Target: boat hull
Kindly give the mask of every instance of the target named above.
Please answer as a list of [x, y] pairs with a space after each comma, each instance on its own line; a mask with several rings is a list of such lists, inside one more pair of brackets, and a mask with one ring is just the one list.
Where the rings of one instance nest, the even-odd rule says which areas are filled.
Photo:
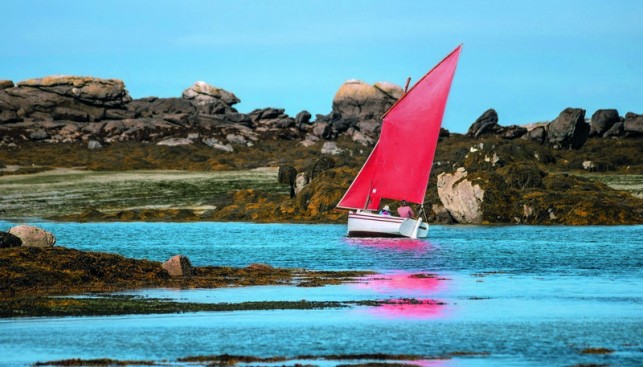
[[349, 212], [347, 234], [348, 237], [413, 237], [412, 232], [404, 229], [417, 227], [416, 238], [426, 238], [428, 235], [428, 224], [420, 222], [418, 226], [418, 221], [413, 219], [387, 215], [381, 215], [363, 211]]

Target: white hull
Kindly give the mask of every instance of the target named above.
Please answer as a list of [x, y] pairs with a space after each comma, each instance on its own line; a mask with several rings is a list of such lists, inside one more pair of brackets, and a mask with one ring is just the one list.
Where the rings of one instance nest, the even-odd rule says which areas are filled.
[[388, 215], [380, 215], [365, 211], [359, 211], [355, 212], [349, 212], [348, 219], [348, 228], [347, 235], [350, 237], [399, 237], [426, 238], [428, 235], [428, 223], [422, 223], [422, 220], [417, 220]]

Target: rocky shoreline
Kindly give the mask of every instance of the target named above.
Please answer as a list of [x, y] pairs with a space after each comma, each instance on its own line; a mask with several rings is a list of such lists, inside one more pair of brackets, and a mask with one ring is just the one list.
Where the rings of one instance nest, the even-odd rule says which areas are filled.
[[[194, 171], [227, 171], [269, 166], [279, 168], [278, 180], [284, 189], [279, 191], [238, 189], [216, 198], [217, 208], [204, 216], [188, 209], [123, 208], [117, 215], [106, 213], [102, 208], [88, 207], [82, 212], [54, 218], [58, 220], [98, 221], [123, 220], [310, 222], [343, 222], [346, 214], [333, 210], [377, 140], [381, 126], [380, 116], [402, 95], [402, 88], [390, 83], [368, 84], [353, 80], [344, 83], [333, 98], [331, 113], [314, 117], [305, 110], [291, 118], [282, 109], [267, 107], [240, 114], [233, 106], [240, 100], [232, 93], [199, 81], [185, 90], [180, 98], [131, 98], [121, 80], [71, 76], [53, 76], [19, 82], [0, 81], [0, 175], [28, 173], [53, 167], [80, 167], [87, 170], [111, 170], [170, 169]], [[589, 224], [643, 224], [642, 197], [616, 190], [596, 180], [596, 175], [619, 175], [637, 177], [643, 173], [643, 116], [629, 111], [623, 117], [614, 109], [597, 110], [588, 118], [582, 108], [567, 108], [551, 121], [519, 126], [501, 126], [496, 110], [488, 109], [473, 123], [466, 134], [457, 134], [442, 130], [425, 203], [427, 218], [432, 223], [494, 224], [503, 223], [584, 225]], [[5, 166], [20, 167], [10, 172]]]

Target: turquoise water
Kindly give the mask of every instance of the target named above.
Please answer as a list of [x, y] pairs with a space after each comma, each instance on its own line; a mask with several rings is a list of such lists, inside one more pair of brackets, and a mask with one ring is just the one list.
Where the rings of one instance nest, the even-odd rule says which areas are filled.
[[[0, 319], [0, 364], [5, 366], [68, 358], [103, 358], [167, 361], [174, 365], [177, 358], [196, 355], [241, 354], [268, 357], [368, 353], [413, 354], [440, 357], [471, 351], [474, 355], [411, 362], [428, 366], [567, 366], [581, 364], [608, 364], [614, 366], [639, 366], [643, 360], [643, 226], [604, 227], [460, 226], [432, 226], [428, 240], [403, 240], [345, 239], [345, 226], [227, 223], [63, 223], [41, 222], [36, 224], [55, 233], [60, 246], [117, 253], [130, 257], [163, 261], [176, 254], [188, 255], [194, 265], [220, 265], [243, 266], [253, 263], [265, 263], [278, 267], [340, 270], [349, 269], [374, 270], [384, 274], [355, 284], [309, 288], [280, 286], [194, 290], [159, 289], [124, 293], [194, 302], [231, 302], [289, 300], [352, 300], [416, 298], [422, 304], [316, 310], [208, 312], [171, 315], [59, 318]], [[585, 348], [610, 348], [614, 352], [603, 355], [582, 354]], [[410, 274], [420, 272], [436, 273], [438, 278], [409, 278]], [[341, 362], [303, 361], [318, 365], [333, 365]], [[0, 221], [0, 230], [6, 230], [13, 224]]]

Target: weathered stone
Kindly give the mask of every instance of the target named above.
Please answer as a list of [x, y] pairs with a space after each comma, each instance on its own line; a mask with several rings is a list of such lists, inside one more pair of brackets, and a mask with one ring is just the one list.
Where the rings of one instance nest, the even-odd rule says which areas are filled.
[[168, 272], [170, 276], [177, 277], [181, 276], [188, 277], [192, 275], [192, 266], [189, 258], [183, 255], [175, 255], [162, 264], [163, 269], [164, 269]]
[[617, 109], [601, 109], [596, 111], [592, 116], [590, 122], [590, 136], [602, 136], [616, 123], [620, 121], [620, 118]]
[[352, 141], [356, 142], [364, 146], [369, 146], [373, 144], [374, 140], [371, 138], [363, 134], [361, 131], [356, 130], [352, 133], [351, 137]]
[[547, 132], [545, 127], [543, 126], [537, 126], [530, 130], [524, 135], [523, 134], [522, 139], [525, 139], [532, 140], [540, 144], [543, 144], [546, 140], [547, 136]]
[[467, 179], [467, 171], [461, 167], [451, 174], [447, 173], [441, 173], [438, 177], [437, 188], [438, 194], [442, 203], [456, 221], [460, 223], [478, 224], [482, 222], [483, 216], [482, 205], [485, 191], [477, 184], [474, 184]]
[[344, 117], [355, 116], [361, 119], [380, 119], [383, 114], [399, 99], [403, 92], [402, 88], [391, 83], [380, 82], [374, 85], [370, 85], [358, 80], [349, 80], [342, 85], [337, 92], [333, 100], [332, 108], [333, 112], [337, 113]]
[[498, 117], [497, 112], [493, 109], [487, 109], [470, 127], [466, 135], [470, 137], [478, 137], [484, 134], [490, 133], [494, 133], [500, 129], [498, 125]]
[[102, 148], [103, 147], [101, 143], [99, 141], [95, 140], [89, 140], [87, 146], [89, 150], [93, 150]]
[[643, 115], [636, 114], [629, 111], [625, 116], [624, 126], [624, 130], [627, 135], [637, 136], [643, 134]]
[[241, 102], [234, 94], [223, 89], [212, 86], [202, 81], [198, 81], [182, 92], [182, 97], [195, 105], [200, 113], [211, 114], [216, 114], [228, 112], [236, 112], [236, 110], [232, 108], [232, 105]]
[[0, 89], [5, 89], [14, 87], [14, 85], [13, 81], [9, 80], [0, 80]]
[[310, 181], [308, 174], [305, 172], [300, 172], [302, 173], [298, 173], [295, 179], [295, 185], [294, 189], [295, 191], [295, 195], [299, 194], [308, 184]]
[[445, 224], [450, 224], [455, 222], [453, 218], [449, 212], [443, 205], [439, 204], [432, 204], [431, 210], [433, 214], [434, 218], [434, 223]]
[[344, 151], [340, 148], [339, 148], [335, 142], [325, 142], [321, 150], [321, 154], [338, 155], [342, 153]]
[[295, 116], [295, 122], [296, 126], [301, 127], [301, 125], [305, 124], [309, 124], [312, 116], [308, 111], [305, 110], [300, 112]]
[[502, 127], [497, 133], [501, 138], [506, 139], [514, 139], [519, 138], [526, 134], [528, 132], [526, 128], [521, 126], [516, 125], [512, 125], [507, 127]]
[[29, 138], [30, 136], [30, 139], [38, 141], [47, 139], [50, 135], [43, 129], [39, 129], [30, 133]]
[[186, 138], [167, 138], [157, 143], [157, 145], [172, 146], [191, 145], [195, 142], [193, 140]]
[[22, 240], [18, 237], [8, 232], [4, 232], [0, 231], [0, 248], [5, 248], [18, 247], [22, 245]]
[[559, 116], [548, 125], [547, 131], [548, 140], [555, 148], [574, 149], [578, 149], [584, 145], [589, 135], [590, 126], [585, 121], [585, 110], [578, 108], [567, 108], [561, 112]]
[[20, 238], [22, 242], [22, 246], [39, 247], [50, 247], [54, 245], [56, 241], [55, 236], [51, 233], [43, 229], [36, 227], [28, 225], [20, 225], [12, 227], [9, 231], [9, 233], [15, 236]]
[[222, 144], [219, 140], [212, 138], [208, 138], [202, 140], [203, 143], [212, 148], [226, 152], [233, 152], [234, 148], [229, 144]]
[[618, 122], [616, 123], [609, 129], [603, 134], [603, 137], [620, 137], [624, 135], [625, 134], [624, 127], [624, 122]]

